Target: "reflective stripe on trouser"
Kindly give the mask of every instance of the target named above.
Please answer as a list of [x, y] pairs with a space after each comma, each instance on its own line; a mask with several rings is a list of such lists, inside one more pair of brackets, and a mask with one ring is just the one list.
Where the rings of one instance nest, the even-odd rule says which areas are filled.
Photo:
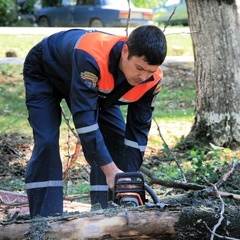
[[[109, 109], [103, 112], [99, 110], [99, 127], [104, 138], [105, 143], [113, 160], [120, 169], [124, 171], [128, 171], [128, 163], [125, 159], [124, 155], [126, 146], [124, 145], [125, 125], [124, 119], [120, 110], [119, 106], [114, 106]], [[111, 196], [107, 196], [109, 191], [106, 182], [105, 176], [100, 168], [96, 164], [92, 164], [90, 177], [91, 189], [91, 204], [101, 203], [102, 208], [107, 208], [108, 204], [108, 200], [111, 200]]]
[[29, 113], [29, 123], [33, 129], [34, 143], [34, 147], [31, 158], [27, 166], [25, 178], [29, 203], [30, 213], [31, 217], [38, 215], [45, 216], [56, 213], [63, 213], [63, 196], [62, 185], [58, 183], [62, 182], [62, 166], [59, 151], [59, 129], [61, 121], [60, 98], [44, 75], [39, 57], [39, 53], [36, 48], [30, 58], [25, 63], [25, 69], [24, 76], [26, 91], [26, 103]]
[[101, 169], [95, 164], [94, 163], [91, 165], [90, 182], [91, 185], [90, 190], [91, 204], [93, 205], [99, 203], [103, 209], [108, 207], [108, 187], [106, 183], [105, 176]]

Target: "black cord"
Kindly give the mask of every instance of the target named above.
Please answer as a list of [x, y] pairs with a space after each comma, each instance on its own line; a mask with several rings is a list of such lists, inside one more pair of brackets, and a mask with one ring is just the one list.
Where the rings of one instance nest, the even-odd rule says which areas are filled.
[[155, 204], [160, 203], [160, 200], [157, 195], [150, 186], [148, 186], [145, 182], [144, 184], [145, 190], [148, 192]]

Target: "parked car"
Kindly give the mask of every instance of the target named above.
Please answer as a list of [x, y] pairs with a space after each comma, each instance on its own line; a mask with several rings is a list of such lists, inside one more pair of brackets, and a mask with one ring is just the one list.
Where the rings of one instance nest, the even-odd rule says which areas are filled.
[[[52, 7], [47, 7], [41, 8], [35, 11], [36, 22], [38, 26], [47, 27], [126, 27], [129, 13], [129, 7], [127, 1], [117, 0], [62, 0], [62, 4], [58, 6]], [[131, 11], [130, 26], [135, 26], [147, 24], [152, 24], [153, 14], [152, 9], [138, 8], [131, 3]]]
[[[188, 26], [188, 16], [187, 9], [186, 5], [185, 0], [168, 0], [164, 6], [157, 8], [153, 9], [153, 10], [155, 17], [155, 21], [159, 24], [168, 24], [168, 21], [170, 25], [179, 25]], [[239, 18], [240, 20], [240, 0], [236, 0], [236, 4], [238, 9]], [[169, 19], [172, 14], [171, 20], [169, 22]], [[172, 15], [175, 7], [175, 13]]]
[[[159, 8], [155, 9], [153, 9], [154, 15], [156, 15], [155, 20], [158, 24], [168, 24], [168, 21], [170, 25], [180, 25], [187, 26], [188, 24], [188, 18], [187, 9], [186, 5], [185, 0], [168, 0], [165, 5]], [[175, 13], [172, 15], [172, 14], [175, 8]], [[170, 21], [169, 21], [171, 14], [172, 16]]]

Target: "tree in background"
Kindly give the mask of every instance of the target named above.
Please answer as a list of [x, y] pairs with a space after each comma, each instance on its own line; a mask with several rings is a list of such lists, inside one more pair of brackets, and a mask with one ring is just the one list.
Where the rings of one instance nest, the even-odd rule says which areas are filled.
[[19, 9], [19, 13], [24, 14], [29, 14], [33, 13], [33, 12], [35, 9], [35, 5], [37, 1], [38, 0], [27, 0], [25, 1], [19, 1], [18, 4]]
[[240, 27], [236, 4], [236, 0], [204, 0], [198, 1], [186, 0], [189, 24], [193, 44], [195, 64], [195, 72], [197, 91], [195, 110], [195, 119], [193, 127], [188, 137], [206, 143], [212, 143], [220, 146], [229, 147], [233, 149], [240, 146], [240, 52], [239, 42], [240, 36]]
[[0, 26], [9, 26], [13, 23], [17, 21], [17, 16], [18, 18], [17, 12], [17, 8], [15, 2], [15, 0], [1, 0], [0, 3]]

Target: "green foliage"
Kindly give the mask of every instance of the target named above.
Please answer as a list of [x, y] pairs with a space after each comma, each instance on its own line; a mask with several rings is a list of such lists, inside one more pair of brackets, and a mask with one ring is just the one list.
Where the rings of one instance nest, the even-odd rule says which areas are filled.
[[17, 79], [22, 78], [22, 66], [18, 64], [1, 64], [0, 67], [0, 82], [5, 81], [6, 81], [10, 78], [12, 77], [16, 79], [17, 77]]
[[3, 190], [11, 191], [24, 192], [25, 190], [25, 186], [24, 179], [13, 178], [13, 176], [9, 175], [10, 176], [1, 179], [0, 184], [0, 189], [5, 189]]
[[35, 3], [38, 1], [36, 0], [29, 0], [25, 1], [22, 5], [19, 6], [19, 12], [22, 14], [29, 14], [33, 13], [33, 12], [35, 8]]
[[151, 9], [157, 7], [159, 7], [165, 4], [167, 0], [132, 0], [133, 4], [137, 7], [149, 8]]
[[220, 147], [210, 144], [210, 147], [206, 146], [199, 142], [193, 141], [189, 138], [182, 136], [180, 140], [177, 144], [175, 148], [183, 151], [183, 150], [188, 152], [187, 158], [183, 160], [185, 163], [185, 172], [189, 177], [189, 181], [205, 185], [204, 176], [209, 182], [214, 183], [218, 181], [220, 177], [226, 169], [225, 168], [230, 161], [235, 159], [231, 155], [231, 150], [227, 148]]
[[[177, 164], [174, 160], [177, 160], [186, 178], [188, 183], [196, 183], [202, 185], [208, 185], [207, 181], [212, 183], [216, 183], [225, 173], [229, 171], [229, 167], [237, 158], [233, 152], [230, 149], [211, 146], [211, 147], [204, 146], [198, 145], [193, 145], [196, 143], [188, 144], [194, 146], [189, 150], [181, 148], [176, 147], [173, 151], [173, 149], [169, 150], [174, 154], [170, 156], [168, 150], [163, 144], [163, 149], [161, 149], [165, 154], [165, 158], [156, 160], [152, 157], [154, 159], [150, 159], [151, 166], [151, 170], [154, 175], [159, 178], [166, 181], [182, 181], [182, 176], [181, 171]], [[166, 194], [166, 187], [158, 187], [155, 191], [162, 194]], [[187, 140], [182, 138], [181, 140], [182, 142]], [[236, 180], [237, 182], [236, 187], [239, 182], [237, 178]], [[175, 155], [175, 158], [171, 157]]]
[[0, 3], [0, 26], [10, 26], [15, 22], [17, 21], [17, 16], [18, 18], [17, 12], [17, 8], [14, 0], [1, 0]]
[[188, 160], [192, 161], [191, 162], [191, 169], [189, 170], [189, 174], [192, 175], [194, 182], [199, 183], [204, 183], [203, 177], [207, 178], [208, 181], [213, 183], [217, 182], [220, 176], [222, 171], [221, 170], [227, 163], [227, 161], [224, 152], [225, 150], [219, 149], [221, 150], [215, 149], [210, 149], [195, 147], [195, 148], [189, 151], [189, 155]]
[[169, 160], [169, 162], [162, 164], [161, 164], [157, 167], [155, 175], [157, 177], [166, 181], [173, 181], [180, 180], [181, 178], [181, 173], [174, 162], [170, 162]]

